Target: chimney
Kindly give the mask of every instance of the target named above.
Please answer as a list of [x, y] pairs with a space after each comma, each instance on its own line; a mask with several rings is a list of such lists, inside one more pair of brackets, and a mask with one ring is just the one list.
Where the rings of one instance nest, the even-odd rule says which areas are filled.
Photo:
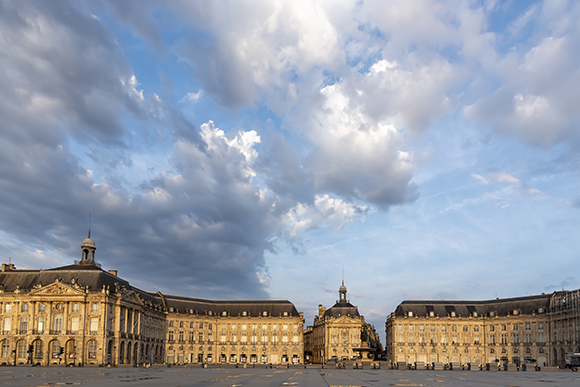
[[2, 272], [13, 270], [15, 270], [15, 268], [14, 264], [8, 263], [10, 264], [2, 264]]
[[117, 276], [118, 271], [116, 270], [108, 270], [108, 273], [113, 275], [116, 276]]

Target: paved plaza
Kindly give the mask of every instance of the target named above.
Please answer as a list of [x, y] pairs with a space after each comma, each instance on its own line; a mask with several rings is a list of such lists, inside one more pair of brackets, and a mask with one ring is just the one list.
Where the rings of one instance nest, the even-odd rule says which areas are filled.
[[34, 367], [0, 367], [0, 386], [44, 386], [67, 385], [98, 386], [185, 386], [238, 387], [247, 386], [264, 387], [285, 386], [292, 387], [307, 386], [311, 387], [400, 386], [523, 386], [527, 387], [542, 386], [580, 386], [580, 373], [568, 371], [548, 372], [427, 371], [308, 369], [268, 369], [168, 368], [96, 368]]

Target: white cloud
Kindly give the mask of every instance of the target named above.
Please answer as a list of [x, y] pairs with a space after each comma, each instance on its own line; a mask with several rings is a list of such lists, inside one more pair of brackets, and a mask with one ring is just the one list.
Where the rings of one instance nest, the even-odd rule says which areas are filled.
[[193, 92], [189, 92], [179, 101], [182, 102], [187, 102], [187, 101], [196, 103], [203, 95], [203, 91], [201, 88], [199, 91], [195, 93]]

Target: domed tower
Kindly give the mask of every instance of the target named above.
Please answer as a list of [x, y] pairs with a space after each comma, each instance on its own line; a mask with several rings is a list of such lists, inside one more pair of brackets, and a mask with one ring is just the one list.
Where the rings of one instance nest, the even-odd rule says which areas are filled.
[[94, 240], [91, 239], [90, 234], [90, 229], [87, 238], [82, 241], [81, 248], [82, 251], [80, 264], [95, 264], [95, 254], [96, 246]]
[[346, 298], [347, 289], [345, 285], [344, 286], [344, 281], [342, 281], [342, 285], [339, 288], [339, 303], [346, 303], [348, 302]]

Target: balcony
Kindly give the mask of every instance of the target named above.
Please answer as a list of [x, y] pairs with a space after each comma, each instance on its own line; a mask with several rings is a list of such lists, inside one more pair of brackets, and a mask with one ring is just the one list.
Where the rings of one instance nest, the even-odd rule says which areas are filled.
[[74, 331], [68, 330], [66, 332], [67, 335], [77, 335], [78, 333], [78, 331]]
[[26, 335], [28, 332], [28, 330], [20, 330], [19, 329], [18, 334], [22, 335]]
[[58, 330], [59, 331], [55, 330], [50, 330], [49, 333], [51, 335], [58, 335], [62, 334], [62, 331]]
[[90, 330], [89, 335], [97, 335], [98, 332], [96, 331], [91, 331]]

